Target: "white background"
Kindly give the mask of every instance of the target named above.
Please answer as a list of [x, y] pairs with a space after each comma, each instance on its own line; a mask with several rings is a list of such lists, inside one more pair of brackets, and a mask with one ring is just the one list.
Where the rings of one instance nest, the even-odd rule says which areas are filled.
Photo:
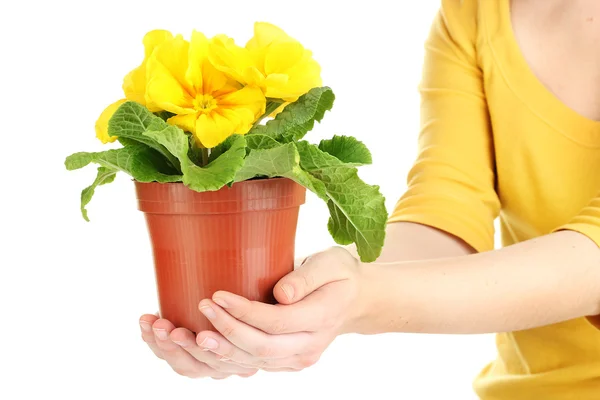
[[[395, 334], [365, 337], [348, 335], [335, 341], [316, 366], [299, 373], [261, 373], [249, 379], [192, 380], [178, 376], [149, 352], [139, 335], [138, 316], [157, 311], [151, 255], [143, 215], [137, 211], [131, 181], [122, 174], [114, 184], [100, 188], [88, 209], [92, 222], [84, 222], [79, 213], [79, 191], [93, 180], [96, 168], [67, 173], [62, 162], [69, 153], [104, 149], [94, 136], [94, 121], [106, 105], [121, 97], [121, 78], [142, 60], [141, 39], [147, 30], [162, 28], [187, 35], [195, 28], [209, 35], [224, 32], [243, 44], [251, 35], [254, 20], [274, 22], [311, 49], [322, 66], [324, 83], [333, 88], [337, 96], [335, 108], [307, 138], [315, 142], [336, 133], [357, 136], [371, 149], [376, 164], [362, 169], [363, 180], [381, 185], [389, 210], [405, 188], [405, 176], [416, 154], [419, 101], [417, 90], [426, 35], [439, 4], [437, 0], [413, 2], [377, 1], [230, 1], [114, 1], [21, 1], [3, 2], [0, 8], [0, 93], [1, 233], [0, 297], [1, 305], [0, 399], [58, 398], [63, 399], [297, 399], [362, 398], [385, 399], [474, 399], [470, 385], [474, 376], [495, 355], [492, 336], [446, 336]], [[311, 195], [301, 212], [296, 244], [299, 257], [333, 244], [326, 229], [327, 211], [324, 204]]]

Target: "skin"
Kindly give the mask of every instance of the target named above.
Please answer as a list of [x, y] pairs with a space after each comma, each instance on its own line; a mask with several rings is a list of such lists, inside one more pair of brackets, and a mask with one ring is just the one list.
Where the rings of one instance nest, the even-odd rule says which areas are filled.
[[[296, 371], [313, 365], [331, 342], [339, 335], [349, 333], [373, 334], [389, 332], [466, 333], [486, 333], [512, 331], [537, 327], [580, 317], [600, 314], [600, 249], [584, 235], [569, 231], [558, 232], [493, 251], [477, 254], [460, 239], [432, 228], [412, 223], [396, 223], [389, 225], [383, 254], [376, 263], [365, 265], [358, 261], [353, 248], [333, 248], [309, 257], [300, 267], [280, 281], [273, 289], [278, 305], [257, 303], [227, 292], [218, 292], [210, 299], [203, 300], [199, 306], [219, 332], [201, 332], [196, 337], [190, 332], [154, 315], [144, 315], [141, 319], [142, 336], [154, 353], [169, 363], [175, 371], [185, 376], [222, 378], [232, 375], [250, 376], [260, 369], [271, 371]], [[600, 54], [597, 50], [600, 39], [600, 3], [596, 0], [513, 0], [510, 5], [513, 28], [521, 49], [533, 72], [554, 95], [575, 111], [591, 119], [600, 120]]]

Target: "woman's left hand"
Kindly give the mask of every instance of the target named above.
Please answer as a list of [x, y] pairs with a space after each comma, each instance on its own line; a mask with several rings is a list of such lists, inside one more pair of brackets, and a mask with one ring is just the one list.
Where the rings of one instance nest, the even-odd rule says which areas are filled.
[[[336, 247], [311, 256], [297, 269], [279, 281], [274, 289], [275, 298], [280, 304], [272, 305], [251, 301], [231, 293], [220, 291], [215, 293], [211, 300], [205, 299], [199, 305], [201, 311], [220, 333], [208, 331], [200, 332], [197, 337], [197, 344], [212, 343], [211, 348], [203, 348], [220, 356], [222, 361], [273, 371], [290, 371], [301, 370], [316, 363], [324, 351], [337, 335], [352, 332], [352, 326], [361, 315], [359, 296], [361, 292], [361, 272], [360, 263], [346, 249]], [[206, 338], [216, 339], [216, 344]]]

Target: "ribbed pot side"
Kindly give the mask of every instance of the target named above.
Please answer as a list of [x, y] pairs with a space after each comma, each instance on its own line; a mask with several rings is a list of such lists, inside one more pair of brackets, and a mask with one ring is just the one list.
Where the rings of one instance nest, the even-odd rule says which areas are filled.
[[198, 305], [203, 298], [211, 298], [215, 291], [224, 290], [261, 302], [274, 303], [272, 289], [278, 280], [293, 270], [296, 229], [300, 205], [305, 201], [305, 188], [290, 180], [281, 178], [244, 181], [214, 192], [196, 192], [179, 183], [135, 183], [139, 209], [144, 212], [153, 251], [156, 281], [161, 317], [169, 320], [177, 327], [184, 327], [196, 333], [205, 330], [214, 330], [213, 325], [199, 312]]

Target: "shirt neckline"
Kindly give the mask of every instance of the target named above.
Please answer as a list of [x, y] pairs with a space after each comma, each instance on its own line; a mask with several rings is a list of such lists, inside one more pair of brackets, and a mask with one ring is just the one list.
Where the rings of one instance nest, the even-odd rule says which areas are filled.
[[556, 95], [549, 90], [533, 72], [522, 52], [513, 30], [510, 7], [510, 0], [491, 1], [485, 0], [479, 0], [482, 11], [485, 39], [489, 45], [495, 62], [509, 87], [529, 109], [541, 119], [565, 136], [578, 143], [590, 147], [600, 147], [600, 121], [593, 120], [580, 114], [560, 100]]

